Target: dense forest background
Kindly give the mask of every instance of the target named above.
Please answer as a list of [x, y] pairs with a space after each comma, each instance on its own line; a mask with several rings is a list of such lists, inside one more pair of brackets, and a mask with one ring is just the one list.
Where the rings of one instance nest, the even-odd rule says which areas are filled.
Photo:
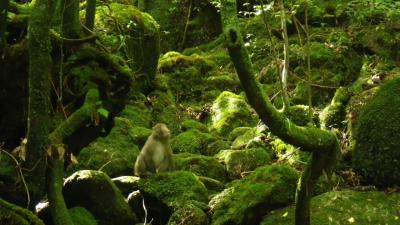
[[[353, 0], [347, 1], [295, 0], [68, 0], [0, 0], [0, 224], [11, 225], [130, 225], [135, 224], [182, 225], [355, 224], [400, 224], [399, 188], [400, 176], [400, 2], [392, 0]], [[134, 176], [135, 162], [157, 123], [165, 123], [171, 132], [169, 143], [173, 152], [174, 170], [141, 177]]]

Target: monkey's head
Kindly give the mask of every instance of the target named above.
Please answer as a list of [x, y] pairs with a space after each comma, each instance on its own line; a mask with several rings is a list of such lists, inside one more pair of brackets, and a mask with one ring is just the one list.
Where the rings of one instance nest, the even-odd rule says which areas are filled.
[[165, 124], [161, 123], [157, 123], [153, 128], [153, 133], [152, 135], [156, 138], [160, 140], [168, 140], [170, 137], [171, 132], [170, 131], [168, 127]]

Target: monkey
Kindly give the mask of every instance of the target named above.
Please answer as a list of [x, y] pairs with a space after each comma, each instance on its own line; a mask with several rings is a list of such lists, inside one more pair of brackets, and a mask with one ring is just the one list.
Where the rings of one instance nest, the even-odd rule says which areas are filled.
[[152, 134], [149, 136], [136, 160], [134, 169], [134, 173], [136, 176], [143, 177], [160, 172], [165, 172], [174, 170], [173, 154], [172, 150], [170, 146], [170, 131], [166, 125], [162, 123], [157, 123], [152, 129]]

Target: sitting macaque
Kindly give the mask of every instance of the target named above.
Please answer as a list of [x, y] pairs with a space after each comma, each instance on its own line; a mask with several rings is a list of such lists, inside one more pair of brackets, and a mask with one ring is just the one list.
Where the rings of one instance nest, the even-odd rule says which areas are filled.
[[153, 132], [148, 138], [136, 160], [134, 171], [136, 176], [142, 177], [150, 175], [155, 173], [168, 171], [172, 171], [174, 166], [172, 155], [173, 155], [169, 140], [170, 136], [170, 131], [166, 125], [162, 123], [157, 123], [153, 128]]

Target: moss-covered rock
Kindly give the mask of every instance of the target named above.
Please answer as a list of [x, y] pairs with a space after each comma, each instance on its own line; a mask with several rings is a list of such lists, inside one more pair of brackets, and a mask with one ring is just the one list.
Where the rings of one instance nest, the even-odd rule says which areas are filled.
[[151, 115], [150, 111], [147, 107], [143, 105], [137, 104], [134, 105], [130, 104], [131, 105], [126, 105], [125, 108], [118, 116], [124, 118], [129, 119], [130, 123], [131, 121], [132, 126], [139, 127], [151, 128]]
[[132, 174], [134, 163], [139, 152], [138, 146], [134, 144], [137, 138], [133, 131], [130, 121], [126, 119], [115, 117], [115, 124], [108, 136], [99, 138], [83, 149], [78, 156], [78, 164], [71, 165], [68, 169], [71, 172], [83, 169], [87, 169], [100, 170], [113, 177]]
[[[232, 149], [250, 148], [253, 147], [261, 147], [265, 146], [264, 141], [266, 139], [266, 135], [265, 132], [267, 128], [265, 125], [261, 125], [250, 129], [235, 138], [232, 143], [231, 146]], [[236, 129], [230, 133], [230, 137], [234, 136], [233, 132], [236, 132]]]
[[154, 122], [163, 123], [167, 125], [173, 135], [177, 134], [180, 130], [180, 126], [182, 119], [183, 121], [182, 115], [176, 104], [174, 96], [169, 92], [158, 91], [154, 91], [149, 95], [149, 99], [151, 99], [152, 108], [151, 109], [151, 114]]
[[207, 148], [208, 144], [216, 140], [216, 138], [210, 134], [208, 133], [203, 133], [198, 130], [194, 129], [181, 133], [175, 137], [171, 140], [171, 146], [174, 152], [177, 153], [182, 153], [187, 152], [185, 153], [206, 154], [207, 152]]
[[224, 164], [227, 171], [231, 179], [240, 178], [242, 177], [242, 173], [247, 171], [251, 171], [260, 166], [265, 165], [271, 162], [271, 155], [267, 152], [265, 148], [248, 148], [250, 149], [236, 150], [222, 150], [215, 156], [220, 162]]
[[278, 161], [285, 162], [289, 164], [294, 166], [299, 165], [303, 165], [308, 162], [308, 161], [310, 154], [307, 152], [301, 151], [296, 148], [293, 146], [284, 142], [280, 139], [276, 138], [269, 142], [270, 146], [275, 155], [278, 159]]
[[213, 213], [212, 220], [212, 225], [231, 225], [254, 224], [258, 224], [264, 215], [270, 211], [281, 207], [290, 203], [294, 200], [296, 185], [298, 177], [298, 173], [293, 169], [287, 166], [280, 166], [275, 165], [257, 168], [251, 175], [235, 182], [221, 193], [215, 196], [209, 203]]
[[[383, 192], [359, 192], [346, 190], [346, 191], [329, 192], [312, 198], [311, 203], [311, 224], [316, 225], [324, 224], [329, 225], [335, 225], [352, 224], [356, 225], [375, 224], [398, 224], [400, 220], [398, 214], [400, 207], [398, 203], [400, 200], [400, 196], [398, 193], [390, 194], [386, 194]], [[294, 224], [294, 207], [291, 206], [286, 208], [272, 212], [270, 215], [266, 216], [261, 225], [273, 225], [277, 224], [282, 225], [290, 225]]]
[[183, 121], [181, 127], [182, 125], [182, 130], [185, 131], [192, 129], [196, 129], [202, 132], [208, 132], [208, 126], [198, 121], [190, 119], [188, 119]]
[[96, 220], [93, 216], [89, 211], [82, 207], [74, 207], [68, 210], [74, 225], [96, 225], [98, 224]]
[[218, 153], [218, 152], [222, 150], [229, 149], [231, 148], [231, 142], [229, 141], [227, 141], [219, 139], [215, 141], [208, 144], [205, 154], [206, 155], [213, 156]]
[[130, 67], [137, 73], [136, 81], [137, 89], [148, 93], [152, 88], [152, 83], [157, 71], [157, 67], [160, 51], [160, 41], [159, 26], [157, 22], [148, 14], [140, 11], [132, 5], [121, 4], [117, 3], [112, 3], [105, 6], [101, 6], [97, 7], [97, 11], [95, 25], [100, 34], [100, 38], [104, 44], [112, 50], [117, 50], [118, 53], [124, 56], [124, 58], [130, 62]]
[[123, 196], [119, 190], [107, 175], [103, 172], [90, 170], [81, 170], [72, 175], [65, 180], [63, 192], [66, 203], [69, 208], [77, 206], [81, 206], [87, 209], [94, 215], [97, 220], [99, 225], [112, 225], [116, 224], [125, 225], [129, 225], [133, 224], [137, 221], [135, 215], [129, 206], [125, 201]]
[[400, 93], [400, 79], [395, 79], [383, 85], [374, 98], [363, 107], [357, 125], [355, 137], [355, 148], [353, 158], [353, 167], [363, 175], [364, 181], [380, 186], [400, 185], [400, 166], [398, 162], [400, 159], [400, 153], [398, 150], [400, 143], [399, 123], [400, 119], [400, 111], [398, 110], [400, 106], [400, 98], [398, 97]]
[[138, 188], [138, 183], [140, 179], [139, 177], [131, 176], [122, 176], [120, 177], [112, 178], [113, 183], [117, 186], [123, 195], [126, 196], [132, 192], [137, 190]]
[[212, 117], [212, 127], [219, 133], [226, 136], [235, 128], [241, 126], [255, 126], [257, 122], [256, 118], [250, 109], [249, 105], [246, 102], [242, 96], [231, 93], [233, 92], [224, 91], [214, 102], [211, 109]]
[[[297, 125], [301, 126], [305, 126], [309, 124], [310, 124], [309, 113], [309, 107], [305, 105], [292, 105], [294, 106], [290, 106], [288, 110], [285, 110], [283, 114], [291, 121]], [[315, 120], [314, 115], [312, 112], [313, 121]]]
[[203, 176], [208, 177], [224, 182], [226, 181], [227, 175], [226, 171], [224, 167], [216, 158], [209, 156], [204, 156], [195, 154], [185, 153], [181, 153], [179, 154], [175, 154], [174, 157], [175, 166], [177, 170], [182, 170], [189, 171], [199, 176]]
[[145, 179], [141, 179], [139, 183], [139, 189], [145, 199], [145, 203], [148, 211], [148, 216], [157, 219], [163, 224], [167, 223], [168, 220], [173, 212], [180, 209], [186, 205], [191, 204], [203, 210], [207, 210], [207, 204], [208, 200], [207, 195], [207, 190], [203, 184], [198, 179], [195, 175], [190, 172], [182, 171], [176, 171], [169, 173], [159, 173]]
[[175, 211], [171, 216], [168, 222], [168, 225], [184, 225], [182, 224], [191, 225], [208, 225], [209, 223], [208, 218], [206, 214], [203, 210], [192, 204], [188, 204], [188, 205], [183, 206]]

